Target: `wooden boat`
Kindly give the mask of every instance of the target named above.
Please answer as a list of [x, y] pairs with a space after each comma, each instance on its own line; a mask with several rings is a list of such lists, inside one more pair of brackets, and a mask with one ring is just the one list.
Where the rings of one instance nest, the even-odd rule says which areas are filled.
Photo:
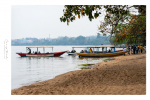
[[[114, 56], [121, 55], [125, 55], [125, 53], [129, 52], [127, 51], [120, 50], [116, 51], [115, 48], [115, 46], [113, 45], [101, 45], [97, 46], [90, 46], [86, 48], [90, 49], [89, 48], [93, 49], [92, 51], [94, 51], [92, 53], [88, 52], [84, 53], [78, 53], [76, 52], [77, 55], [79, 55], [79, 57], [105, 57]], [[111, 48], [112, 49], [114, 50], [112, 52], [112, 50], [109, 52], [107, 51], [107, 47]], [[98, 49], [101, 48], [102, 48], [102, 51], [95, 51], [94, 49]]]
[[[52, 52], [53, 51], [53, 47], [51, 46], [33, 46], [31, 47], [26, 47], [26, 50], [32, 48], [37, 48], [37, 53], [35, 52], [36, 53], [27, 52], [29, 53], [25, 53], [19, 52], [21, 53], [15, 53], [21, 56], [22, 57], [54, 57], [59, 56], [65, 53], [66, 52], [68, 51], [54, 52], [48, 53], [50, 52], [45, 53], [45, 48], [52, 48]], [[40, 53], [38, 52], [38, 48], [43, 48], [44, 53]]]
[[72, 52], [68, 51], [67, 54], [70, 55], [76, 55], [75, 51], [70, 51]]
[[69, 51], [66, 53], [69, 55], [76, 55], [76, 53], [75, 48], [85, 48], [87, 47], [72, 47], [72, 51], [71, 52]]
[[69, 55], [76, 55], [76, 53], [68, 52], [66, 53]]

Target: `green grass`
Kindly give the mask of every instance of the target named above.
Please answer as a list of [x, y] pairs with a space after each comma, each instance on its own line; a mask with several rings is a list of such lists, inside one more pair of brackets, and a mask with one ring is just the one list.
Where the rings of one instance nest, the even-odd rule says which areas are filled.
[[81, 64], [77, 66], [83, 66], [79, 69], [91, 69], [91, 66], [96, 64]]
[[79, 65], [77, 66], [87, 66], [96, 65], [94, 64], [81, 64]]
[[90, 69], [92, 68], [88, 67], [84, 66], [86, 67], [82, 67], [79, 69]]
[[116, 58], [103, 58], [105, 59], [101, 59], [105, 62], [110, 61], [110, 60], [114, 60]]

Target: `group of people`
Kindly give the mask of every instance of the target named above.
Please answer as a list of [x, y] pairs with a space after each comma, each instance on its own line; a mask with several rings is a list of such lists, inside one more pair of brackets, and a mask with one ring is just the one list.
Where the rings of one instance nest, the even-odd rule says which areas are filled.
[[39, 50], [39, 52], [34, 52], [34, 50], [32, 54], [41, 54]]
[[[92, 49], [90, 47], [89, 51], [85, 50], [81, 50], [80, 54], [81, 53], [93, 53]], [[113, 50], [111, 49], [110, 49], [106, 52], [111, 52]], [[105, 48], [101, 48], [103, 49]], [[102, 50], [102, 51], [103, 51], [104, 50]]]
[[[32, 54], [41, 54], [39, 50], [39, 52], [34, 52], [34, 50]], [[28, 54], [31, 54], [31, 49], [30, 48], [26, 49], [29, 51]]]
[[[86, 50], [81, 50], [80, 54], [81, 53], [88, 53], [88, 51]], [[90, 53], [92, 53], [92, 49], [90, 47], [89, 52]]]
[[131, 45], [133, 46], [128, 46], [127, 50], [128, 49], [129, 50], [129, 54], [134, 54], [143, 53], [143, 49], [146, 53], [146, 46], [139, 45], [141, 46], [135, 45]]
[[81, 50], [80, 54], [81, 53], [88, 53], [87, 50]]
[[72, 49], [71, 53], [75, 53], [77, 51], [73, 50]]

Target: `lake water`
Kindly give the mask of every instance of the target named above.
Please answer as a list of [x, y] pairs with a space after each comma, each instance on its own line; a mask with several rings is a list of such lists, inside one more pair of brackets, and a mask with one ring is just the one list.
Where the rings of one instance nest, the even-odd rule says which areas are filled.
[[[91, 58], [83, 57], [85, 58], [80, 58], [77, 56], [69, 55], [66, 53], [64, 54], [59, 57], [21, 57], [15, 53], [17, 52], [21, 52], [26, 53], [26, 46], [11, 46], [11, 89], [15, 89], [20, 87], [23, 86], [29, 85], [33, 83], [39, 82], [51, 79], [58, 75], [71, 71], [77, 70], [81, 70], [79, 64], [91, 63], [95, 63], [102, 62], [102, 58]], [[74, 46], [53, 46], [53, 52], [56, 52], [68, 50], [72, 50], [72, 47]], [[47, 48], [46, 47], [45, 52], [52, 52], [51, 48]], [[74, 49], [78, 52], [80, 52], [82, 48], [76, 48], [78, 49]], [[43, 50], [44, 49], [38, 49], [42, 54]], [[31, 49], [32, 51], [36, 51], [36, 49]], [[75, 45], [74, 47], [76, 47]], [[83, 47], [82, 45], [81, 47]]]

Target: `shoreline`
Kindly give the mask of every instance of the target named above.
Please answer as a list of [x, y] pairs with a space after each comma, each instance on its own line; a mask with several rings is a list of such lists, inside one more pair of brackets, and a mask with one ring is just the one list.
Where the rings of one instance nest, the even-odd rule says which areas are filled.
[[115, 95], [113, 94], [122, 95], [146, 95], [146, 55], [145, 53], [143, 54], [135, 54], [123, 56], [114, 56], [115, 60], [110, 61], [106, 62], [102, 62], [98, 63], [91, 69], [78, 70], [65, 73], [57, 76], [53, 79], [52, 79], [45, 81], [32, 84], [28, 86], [24, 86], [17, 89], [11, 90], [11, 94], [14, 95]]

